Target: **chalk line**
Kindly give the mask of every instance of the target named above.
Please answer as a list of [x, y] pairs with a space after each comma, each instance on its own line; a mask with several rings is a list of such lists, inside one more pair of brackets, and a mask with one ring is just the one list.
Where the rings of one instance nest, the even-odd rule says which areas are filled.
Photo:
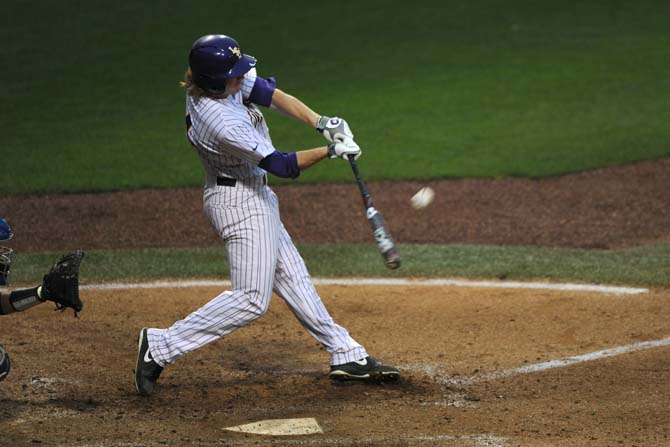
[[446, 374], [439, 373], [435, 365], [405, 365], [404, 368], [419, 371], [441, 384], [446, 385], [466, 386], [471, 384], [548, 370], [617, 356], [633, 352], [664, 346], [670, 346], [670, 338], [654, 340], [635, 343], [606, 349], [580, 355], [523, 366], [509, 369], [474, 375], [469, 377], [453, 377]]
[[[510, 281], [474, 281], [451, 279], [428, 279], [420, 280], [392, 278], [313, 278], [314, 285], [342, 285], [365, 286], [369, 285], [390, 286], [432, 287], [441, 286], [517, 289], [529, 289], [602, 293], [606, 294], [627, 295], [641, 294], [650, 292], [647, 288], [638, 288], [583, 284], [563, 283], [524, 282]], [[161, 281], [130, 283], [109, 283], [82, 285], [80, 290], [112, 290], [135, 289], [209, 287], [229, 287], [231, 284], [229, 280], [184, 280], [182, 281]]]
[[[304, 439], [282, 439], [278, 445], [323, 446], [348, 446], [371, 445], [395, 445], [400, 441], [405, 445], [417, 445], [467, 447], [507, 447], [506, 439], [500, 436], [489, 434], [457, 435], [438, 434], [434, 435], [422, 434], [414, 435], [396, 434], [392, 436], [382, 437], [366, 437], [362, 436], [352, 437], [315, 437]], [[249, 445], [249, 439], [226, 439], [226, 444], [237, 445]], [[392, 438], [391, 442], [388, 438]]]
[[[488, 434], [460, 435], [448, 435], [444, 434], [432, 435], [410, 435], [400, 434], [377, 437], [361, 436], [331, 437], [318, 434], [304, 439], [286, 439], [267, 441], [262, 445], [289, 446], [293, 445], [300, 446], [343, 446], [380, 445], [397, 445], [399, 441], [404, 445], [425, 445], [433, 447], [441, 446], [446, 447], [450, 446], [457, 447], [508, 447], [506, 439], [500, 436]], [[258, 440], [253, 438], [246, 439], [226, 438], [221, 440], [206, 442], [208, 443], [199, 442], [198, 445], [205, 447], [218, 447], [222, 445], [239, 446], [259, 445]], [[77, 444], [59, 444], [59, 446], [96, 447], [131, 447], [138, 444], [120, 441]]]

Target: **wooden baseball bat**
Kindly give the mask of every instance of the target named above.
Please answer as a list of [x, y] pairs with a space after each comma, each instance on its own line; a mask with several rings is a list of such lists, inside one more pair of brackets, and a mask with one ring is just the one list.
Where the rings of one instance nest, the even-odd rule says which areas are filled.
[[363, 201], [367, 219], [369, 223], [378, 248], [384, 259], [386, 266], [391, 269], [397, 269], [400, 265], [400, 257], [397, 249], [389, 231], [379, 211], [374, 207], [374, 203], [360, 174], [356, 160], [354, 155], [349, 155], [348, 158], [358, 185]]

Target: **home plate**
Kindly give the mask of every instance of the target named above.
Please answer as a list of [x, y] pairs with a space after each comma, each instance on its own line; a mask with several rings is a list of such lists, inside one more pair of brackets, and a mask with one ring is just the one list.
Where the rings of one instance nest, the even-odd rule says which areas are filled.
[[306, 435], [310, 434], [323, 433], [321, 428], [315, 418], [295, 418], [293, 419], [280, 419], [264, 420], [242, 425], [224, 428], [226, 430], [238, 432], [257, 434], [278, 436], [289, 435]]

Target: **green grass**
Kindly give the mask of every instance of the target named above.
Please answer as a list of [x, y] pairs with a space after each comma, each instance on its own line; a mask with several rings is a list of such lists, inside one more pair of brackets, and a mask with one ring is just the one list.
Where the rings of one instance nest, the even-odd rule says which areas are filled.
[[[394, 271], [387, 270], [373, 245], [303, 245], [299, 248], [312, 275], [318, 277], [425, 277], [496, 278], [512, 280], [542, 280], [629, 285], [670, 286], [670, 246], [641, 247], [622, 250], [593, 250], [523, 247], [437, 245], [401, 245], [400, 250], [403, 257], [403, 267]], [[224, 248], [203, 249], [162, 249], [89, 251], [82, 265], [81, 276], [83, 283], [106, 281], [143, 281], [162, 278], [224, 278], [229, 275]], [[18, 254], [14, 264], [13, 282], [24, 284], [37, 282], [59, 255], [58, 253]]]
[[[158, 8], [151, 2], [48, 1], [24, 2], [10, 0], [4, 8], [0, 57], [4, 62], [0, 100], [3, 106], [0, 191], [4, 194], [68, 191], [99, 191], [148, 187], [188, 186], [202, 184], [201, 166], [183, 136], [183, 95], [177, 86], [185, 67], [190, 42], [204, 33], [225, 32], [238, 38], [244, 50], [258, 57], [261, 74], [277, 76], [280, 87], [299, 96], [319, 112], [346, 117], [365, 152], [360, 165], [370, 180], [516, 176], [542, 177], [670, 155], [670, 108], [666, 107], [670, 65], [670, 3], [662, 0], [619, 1], [507, 0], [437, 1], [296, 2], [203, 0], [197, 3], [167, 0]], [[323, 139], [307, 127], [267, 112], [275, 145], [286, 152], [321, 145]], [[323, 163], [302, 175], [302, 182], [351, 181], [346, 163]]]

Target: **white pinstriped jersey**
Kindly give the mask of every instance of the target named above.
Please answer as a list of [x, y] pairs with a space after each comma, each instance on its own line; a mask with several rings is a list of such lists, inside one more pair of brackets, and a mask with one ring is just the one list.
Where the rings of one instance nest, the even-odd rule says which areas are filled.
[[[350, 362], [367, 357], [366, 349], [353, 339], [346, 329], [335, 323], [316, 292], [304, 262], [281, 221], [277, 196], [266, 184], [265, 171], [257, 165], [265, 157], [274, 151], [267, 126], [263, 116], [254, 104], [245, 104], [257, 79], [254, 68], [244, 78], [241, 93], [222, 99], [187, 97], [187, 110], [191, 123], [188, 135], [199, 156], [207, 175], [204, 196], [205, 213], [216, 233], [225, 242], [229, 260], [232, 291], [225, 291], [183, 319], [166, 329], [151, 328], [147, 332], [149, 349], [154, 360], [161, 366], [174, 362], [178, 357], [216, 340], [259, 318], [267, 311], [273, 290], [283, 299], [307, 331], [324, 345], [331, 356], [331, 364], [336, 365]], [[237, 179], [233, 184], [217, 185], [217, 175]]]
[[206, 97], [196, 97], [187, 95], [186, 106], [187, 113], [190, 117], [191, 126], [188, 130], [188, 136], [200, 158], [208, 178], [209, 183], [218, 176], [240, 179], [264, 175], [265, 171], [257, 165], [262, 159], [274, 151], [269, 131], [262, 113], [256, 105], [248, 101], [257, 76], [255, 67], [244, 77], [241, 92], [222, 99], [214, 99]]

